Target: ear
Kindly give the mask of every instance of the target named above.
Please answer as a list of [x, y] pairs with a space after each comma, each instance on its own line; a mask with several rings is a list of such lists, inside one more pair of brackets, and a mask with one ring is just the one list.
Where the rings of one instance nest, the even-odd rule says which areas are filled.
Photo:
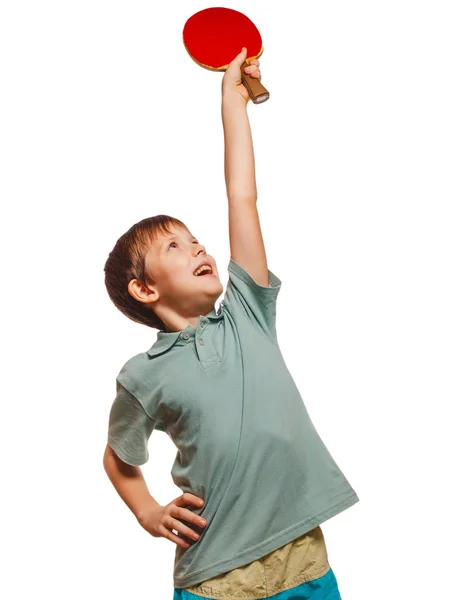
[[132, 279], [128, 285], [128, 291], [130, 295], [138, 301], [147, 304], [153, 303], [159, 299], [159, 294], [157, 290], [154, 286], [147, 286], [143, 284], [140, 280], [136, 279]]

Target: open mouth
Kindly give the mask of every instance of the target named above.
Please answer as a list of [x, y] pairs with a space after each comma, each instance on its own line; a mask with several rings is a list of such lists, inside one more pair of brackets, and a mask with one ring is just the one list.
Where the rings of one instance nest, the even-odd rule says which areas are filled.
[[210, 266], [206, 265], [204, 265], [201, 267], [193, 273], [193, 275], [199, 277], [213, 275], [213, 272]]

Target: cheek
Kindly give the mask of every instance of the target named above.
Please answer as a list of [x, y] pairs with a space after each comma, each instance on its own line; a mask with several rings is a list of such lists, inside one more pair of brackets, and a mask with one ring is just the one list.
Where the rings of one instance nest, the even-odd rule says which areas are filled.
[[166, 279], [166, 286], [168, 289], [175, 290], [194, 282], [195, 277], [190, 271], [188, 266], [187, 266], [186, 262], [181, 262], [175, 261], [171, 266], [167, 272]]

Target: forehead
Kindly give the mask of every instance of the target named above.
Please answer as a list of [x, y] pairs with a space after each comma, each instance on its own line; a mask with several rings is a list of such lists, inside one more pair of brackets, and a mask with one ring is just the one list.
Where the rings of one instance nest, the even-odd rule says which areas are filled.
[[157, 232], [148, 250], [149, 252], [153, 253], [157, 253], [166, 242], [173, 238], [177, 239], [178, 237], [185, 238], [195, 238], [188, 229], [178, 226], [171, 226], [169, 233], [165, 232]]
[[158, 244], [164, 241], [172, 238], [181, 237], [194, 237], [188, 229], [183, 227], [177, 226], [170, 226], [170, 233], [164, 232], [158, 232], [153, 244]]

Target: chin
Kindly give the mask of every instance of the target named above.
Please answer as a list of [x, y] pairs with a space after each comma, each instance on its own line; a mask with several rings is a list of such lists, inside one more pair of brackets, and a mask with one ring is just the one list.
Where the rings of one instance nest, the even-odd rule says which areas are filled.
[[223, 286], [220, 280], [218, 278], [217, 284], [218, 284], [215, 290], [216, 291], [212, 293], [212, 297], [214, 298], [215, 302], [223, 292]]

